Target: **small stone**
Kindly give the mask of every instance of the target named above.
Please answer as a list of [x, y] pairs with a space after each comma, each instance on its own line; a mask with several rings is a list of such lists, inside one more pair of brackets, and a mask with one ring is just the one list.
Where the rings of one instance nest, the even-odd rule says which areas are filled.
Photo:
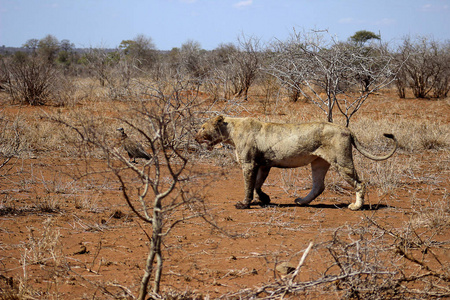
[[295, 271], [296, 268], [290, 263], [288, 262], [284, 262], [279, 264], [276, 266], [276, 269], [280, 274], [285, 275], [289, 274]]

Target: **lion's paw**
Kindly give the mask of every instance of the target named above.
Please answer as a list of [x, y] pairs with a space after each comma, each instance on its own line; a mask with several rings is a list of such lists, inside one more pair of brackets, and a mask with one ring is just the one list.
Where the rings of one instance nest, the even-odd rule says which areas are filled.
[[297, 204], [301, 206], [304, 206], [310, 203], [312, 201], [306, 201], [302, 198], [297, 198], [293, 201]]
[[262, 205], [266, 205], [270, 204], [271, 200], [269, 196], [265, 193], [261, 191], [262, 192], [257, 193], [255, 197]]
[[355, 211], [361, 209], [361, 206], [359, 205], [357, 205], [353, 203], [349, 204], [348, 208], [353, 211]]
[[235, 205], [236, 209], [248, 209], [250, 208], [250, 204], [242, 202], [237, 202]]

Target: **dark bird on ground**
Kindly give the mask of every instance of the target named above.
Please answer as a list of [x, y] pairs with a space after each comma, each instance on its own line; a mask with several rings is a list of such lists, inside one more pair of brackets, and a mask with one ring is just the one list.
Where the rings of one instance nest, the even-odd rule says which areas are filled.
[[123, 128], [118, 128], [117, 131], [119, 131], [121, 134], [120, 140], [124, 149], [127, 152], [130, 159], [130, 162], [136, 163], [136, 158], [143, 158], [147, 160], [151, 159], [150, 155], [146, 152], [142, 145], [128, 137], [129, 136], [125, 133]]

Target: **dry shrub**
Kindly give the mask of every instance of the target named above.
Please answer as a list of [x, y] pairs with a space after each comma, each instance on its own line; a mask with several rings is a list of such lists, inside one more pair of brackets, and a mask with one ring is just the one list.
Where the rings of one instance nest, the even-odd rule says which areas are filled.
[[421, 227], [413, 227], [410, 221], [398, 228], [394, 228], [388, 224], [380, 225], [380, 221], [375, 217], [368, 217], [359, 224], [337, 228], [329, 241], [315, 246], [313, 255], [326, 264], [325, 271], [317, 270], [315, 264], [311, 264], [312, 274], [319, 274], [306, 281], [300, 280], [294, 281], [288, 276], [254, 289], [248, 289], [226, 295], [222, 298], [256, 299], [278, 299], [286, 297], [305, 297], [322, 298], [333, 294], [336, 298], [345, 299], [415, 299], [445, 298], [450, 296], [450, 289], [447, 284], [450, 280], [450, 266], [446, 258], [446, 246], [448, 242], [439, 242], [448, 235], [448, 226], [426, 230]]
[[3, 115], [0, 111], [0, 126], [2, 129], [0, 132], [0, 155], [6, 158], [10, 158], [14, 156], [18, 156], [22, 153], [28, 151], [30, 146], [26, 138], [27, 124], [19, 114], [13, 120]]
[[56, 106], [72, 107], [79, 103], [80, 100], [79, 95], [77, 92], [76, 78], [72, 78], [68, 76], [58, 76], [53, 83], [53, 95], [51, 103]]
[[36, 56], [24, 57], [26, 56], [8, 60], [4, 64], [4, 71], [6, 76], [5, 83], [6, 90], [9, 94], [13, 103], [37, 105], [45, 105], [50, 104], [58, 106], [74, 106], [78, 101], [76, 95], [76, 86], [73, 78], [68, 77], [54, 65]]
[[5, 196], [0, 202], [0, 216], [10, 215], [14, 214], [18, 214], [19, 210], [17, 209], [16, 208], [14, 199], [12, 199], [7, 196]]
[[181, 292], [174, 290], [169, 290], [163, 294], [163, 299], [172, 300], [201, 300], [206, 298], [201, 294], [194, 291], [187, 290], [182, 292]]
[[77, 209], [81, 209], [85, 210], [89, 212], [93, 212], [95, 213], [100, 211], [99, 204], [99, 195], [94, 196], [90, 196], [89, 194], [79, 196], [75, 197], [74, 202], [75, 208]]
[[108, 79], [107, 92], [107, 97], [114, 100], [128, 100], [134, 96], [137, 88], [134, 83], [131, 73], [129, 71], [130, 66], [124, 66], [120, 65], [113, 69]]
[[24, 130], [22, 135], [29, 145], [31, 149], [35, 152], [43, 152], [54, 151], [67, 150], [66, 145], [64, 141], [62, 133], [60, 128], [49, 122], [40, 116], [35, 115], [33, 120], [28, 121], [28, 126]]
[[446, 287], [445, 283], [450, 281], [449, 266], [441, 263], [445, 256], [445, 252], [440, 249], [440, 243], [436, 242], [437, 235], [444, 233], [436, 230], [423, 233], [418, 230], [421, 228], [412, 228], [410, 221], [403, 225], [401, 229], [393, 228], [389, 225], [380, 225], [376, 219], [368, 217], [365, 222], [354, 228], [344, 228], [342, 233], [336, 232], [332, 240], [326, 247], [333, 259], [333, 265], [338, 267], [340, 273], [334, 274], [333, 268], [329, 268], [331, 276], [344, 277], [336, 282], [337, 289], [345, 292], [342, 297], [348, 299], [402, 299], [406, 298], [415, 299], [426, 297], [444, 297], [450, 295], [450, 289]]
[[[101, 145], [111, 146], [117, 141], [117, 134], [116, 129], [118, 126], [114, 120], [107, 116], [107, 112], [94, 112], [88, 109], [82, 108], [78, 109], [73, 109], [64, 114], [59, 112], [51, 114], [46, 114], [41, 117], [42, 121], [34, 126], [41, 129], [36, 131], [36, 139], [34, 140], [38, 145], [40, 141], [47, 141], [44, 145], [49, 150], [56, 150], [68, 157], [78, 157], [105, 158], [105, 154]], [[97, 143], [91, 143], [91, 141], [97, 141]]]
[[61, 128], [45, 120], [41, 116], [33, 115], [29, 116], [28, 120], [19, 114], [12, 119], [3, 115], [0, 112], [0, 125], [3, 129], [0, 133], [0, 155], [6, 157], [19, 156], [28, 152], [42, 152], [54, 150], [60, 150], [65, 149], [65, 144], [61, 134]]
[[27, 57], [23, 55], [16, 54], [14, 59], [10, 59], [3, 63], [6, 71], [6, 80], [5, 87], [11, 98], [14, 103], [28, 104], [33, 105], [42, 105], [47, 103], [52, 97], [52, 89], [54, 80], [58, 77], [58, 73], [54, 65], [38, 58], [37, 56]]
[[78, 77], [72, 78], [75, 88], [75, 92], [74, 96], [77, 100], [77, 104], [85, 100], [91, 105], [97, 103], [112, 100], [108, 98], [108, 88], [100, 85], [99, 81], [94, 78], [90, 77]]
[[44, 265], [52, 263], [56, 266], [62, 265], [65, 261], [65, 257], [60, 244], [60, 231], [54, 225], [54, 220], [51, 218], [47, 218], [43, 223], [43, 230], [38, 230], [33, 228], [29, 228], [29, 238], [27, 242], [23, 244], [24, 252], [22, 258], [24, 267], [31, 264], [40, 264]]
[[260, 105], [261, 111], [265, 115], [274, 113], [277, 108], [278, 101], [282, 93], [281, 88], [279, 81], [275, 78], [267, 74], [263, 74], [259, 80], [259, 84], [255, 85], [252, 89], [254, 94], [252, 98], [257, 98]]
[[[69, 270], [67, 264], [66, 256], [64, 254], [61, 239], [60, 229], [55, 224], [55, 219], [50, 217], [44, 220], [42, 228], [28, 227], [29, 232], [28, 239], [22, 242], [23, 253], [21, 257], [23, 276], [17, 280], [12, 279], [14, 284], [12, 286], [11, 292], [17, 296], [17, 299], [36, 299], [43, 294], [33, 290], [34, 282], [31, 276], [37, 268], [47, 273], [41, 278], [51, 278], [48, 288], [52, 285], [58, 285], [61, 277], [65, 277]], [[38, 265], [39, 267], [33, 266]]]
[[17, 281], [12, 277], [7, 277], [3, 275], [0, 275], [0, 299], [3, 300], [17, 300], [24, 299], [25, 293], [22, 292], [23, 289]]
[[39, 212], [48, 213], [55, 213], [59, 211], [60, 211], [62, 200], [59, 196], [47, 195], [43, 197], [37, 196], [36, 195], [35, 204], [36, 207]]

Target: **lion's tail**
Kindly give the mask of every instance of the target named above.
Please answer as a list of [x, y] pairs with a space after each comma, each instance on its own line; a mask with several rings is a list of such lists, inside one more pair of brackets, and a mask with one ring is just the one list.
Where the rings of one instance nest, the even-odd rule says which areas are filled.
[[365, 150], [361, 143], [357, 140], [356, 136], [352, 134], [352, 142], [355, 147], [361, 154], [370, 159], [377, 161], [385, 160], [389, 158], [394, 154], [398, 147], [398, 142], [394, 135], [385, 133], [384, 136], [387, 138], [391, 139], [395, 144], [394, 148], [388, 153], [386, 155], [380, 156], [375, 155]]

